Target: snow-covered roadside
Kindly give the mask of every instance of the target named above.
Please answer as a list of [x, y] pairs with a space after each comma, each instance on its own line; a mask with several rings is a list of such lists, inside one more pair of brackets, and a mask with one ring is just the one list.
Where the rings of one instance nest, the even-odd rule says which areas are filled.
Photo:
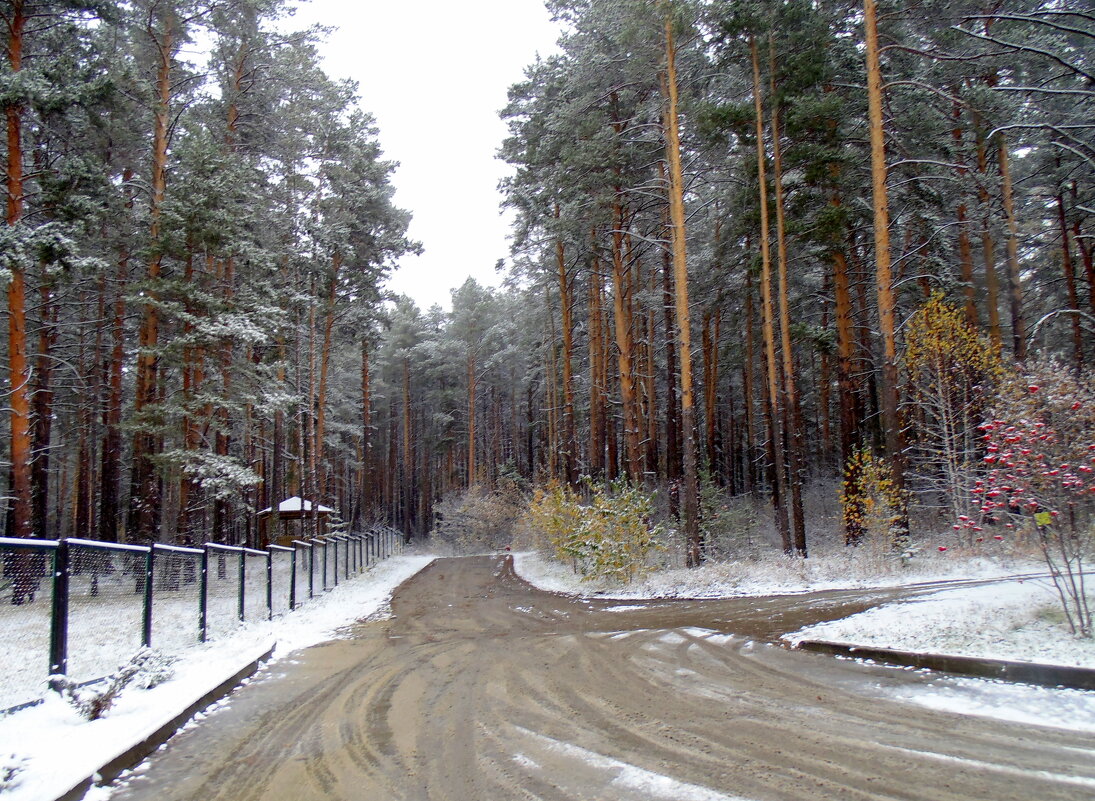
[[[196, 647], [177, 662], [174, 679], [150, 690], [127, 689], [103, 720], [85, 722], [61, 699], [49, 691], [43, 704], [0, 718], [0, 790], [5, 801], [51, 801], [183, 712], [186, 708], [274, 646], [273, 661], [299, 649], [334, 638], [340, 630], [361, 619], [378, 617], [387, 613], [387, 602], [395, 588], [434, 560], [430, 555], [404, 555], [390, 558], [289, 615], [271, 621], [245, 624], [231, 638]], [[7, 789], [3, 785], [5, 774], [14, 768], [17, 772]]]
[[901, 568], [889, 560], [862, 559], [854, 552], [842, 548], [835, 551], [815, 553], [808, 561], [775, 554], [767, 560], [710, 563], [694, 569], [681, 568], [658, 571], [627, 585], [596, 581], [584, 581], [567, 565], [531, 551], [514, 552], [515, 569], [519, 576], [540, 589], [568, 594], [591, 595], [607, 599], [719, 598], [789, 594], [828, 590], [892, 587], [942, 580], [979, 580], [1045, 573], [1045, 563], [1028, 559], [1002, 559], [982, 557], [962, 557], [941, 553], [916, 557], [908, 568]]
[[[839, 620], [808, 627], [784, 637], [789, 641], [815, 639], [909, 651], [1095, 668], [1095, 640], [1074, 637], [1062, 619], [1052, 582], [1047, 578], [950, 589], [908, 601], [891, 603]], [[929, 683], [878, 689], [893, 698], [942, 711], [1095, 733], [1095, 691], [1041, 687], [999, 681], [934, 674]]]
[[843, 619], [808, 627], [784, 637], [793, 642], [805, 639], [822, 640], [911, 651], [1095, 668], [1095, 639], [1074, 637], [1065, 623], [1051, 579], [1019, 580], [945, 590], [915, 599], [887, 604]]

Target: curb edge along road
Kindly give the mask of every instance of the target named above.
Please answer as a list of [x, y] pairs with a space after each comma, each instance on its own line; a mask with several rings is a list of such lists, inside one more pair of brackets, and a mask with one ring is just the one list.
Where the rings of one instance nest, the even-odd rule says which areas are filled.
[[1095, 691], [1095, 669], [938, 654], [913, 652], [817, 640], [801, 640], [792, 646], [797, 649], [833, 655], [873, 660], [893, 665], [929, 669], [948, 673], [1052, 687], [1061, 687]]
[[276, 646], [275, 642], [267, 651], [251, 661], [231, 676], [190, 704], [181, 712], [163, 724], [143, 739], [127, 748], [98, 769], [95, 773], [84, 778], [63, 794], [57, 797], [55, 801], [79, 801], [94, 784], [108, 784], [123, 772], [135, 766], [169, 739], [196, 714], [215, 702], [227, 696], [239, 686], [241, 682], [255, 674], [264, 662], [270, 659]]

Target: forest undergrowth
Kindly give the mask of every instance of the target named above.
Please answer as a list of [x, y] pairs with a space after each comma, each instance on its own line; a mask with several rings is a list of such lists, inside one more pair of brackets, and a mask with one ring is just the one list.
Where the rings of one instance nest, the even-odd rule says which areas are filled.
[[[1045, 571], [1036, 536], [1010, 531], [977, 539], [956, 533], [940, 513], [923, 509], [911, 515], [918, 523], [899, 550], [886, 537], [868, 536], [855, 546], [846, 545], [835, 481], [814, 481], [803, 490], [810, 549], [808, 558], [782, 552], [768, 502], [749, 496], [733, 496], [708, 483], [703, 487], [701, 503], [705, 561], [699, 568], [686, 568], [686, 546], [671, 510], [669, 487], [632, 492], [631, 502], [649, 513], [632, 518], [633, 528], [644, 527], [646, 548], [615, 547], [615, 552], [629, 552], [635, 564], [601, 566], [590, 554], [609, 549], [604, 540], [609, 536], [635, 540], [635, 531], [607, 531], [582, 519], [597, 514], [593, 490], [568, 492], [554, 485], [529, 492], [511, 484], [494, 491], [480, 487], [448, 496], [439, 507], [439, 520], [431, 536], [431, 547], [458, 555], [506, 550], [540, 554], [539, 572], [557, 589], [580, 587], [582, 592], [670, 597], [713, 597], [765, 590], [774, 593], [852, 586], [884, 586], [942, 579], [978, 578]], [[568, 493], [572, 505], [562, 509]]]

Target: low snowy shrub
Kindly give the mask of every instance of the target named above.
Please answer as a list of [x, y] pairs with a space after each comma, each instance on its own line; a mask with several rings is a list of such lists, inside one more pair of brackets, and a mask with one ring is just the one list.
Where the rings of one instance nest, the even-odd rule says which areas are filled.
[[130, 663], [136, 665], [137, 669], [132, 681], [135, 686], [142, 689], [151, 689], [169, 680], [174, 677], [177, 657], [151, 648], [142, 648], [132, 659]]
[[659, 540], [662, 534], [661, 526], [651, 523], [654, 501], [653, 494], [623, 482], [615, 482], [608, 489], [587, 481], [588, 500], [584, 500], [568, 486], [553, 484], [544, 489], [537, 490], [526, 514], [529, 526], [544, 533], [553, 547], [557, 559], [570, 561], [576, 571], [588, 579], [607, 579], [630, 582], [650, 569], [650, 557], [662, 549]]
[[700, 484], [700, 525], [704, 546], [704, 560], [722, 561], [738, 558], [759, 558], [765, 549], [770, 547], [766, 537], [767, 503], [752, 496], [730, 496], [725, 489], [706, 478]]
[[1002, 386], [991, 409], [992, 417], [981, 426], [984, 450], [984, 475], [976, 481], [970, 495], [980, 504], [979, 513], [959, 516], [953, 527], [982, 542], [989, 534], [984, 529], [1026, 537], [1034, 535], [1054, 581], [1063, 612], [1074, 633], [1088, 637], [1095, 636], [1095, 611], [1088, 600], [1084, 562], [1095, 559], [1095, 373], [1077, 373], [1052, 360], [1034, 360]]
[[0, 792], [11, 790], [19, 786], [21, 779], [20, 775], [25, 769], [27, 761], [27, 757], [22, 757], [17, 754], [12, 753], [0, 757]]
[[901, 550], [907, 545], [907, 533], [903, 529], [905, 499], [894, 481], [890, 466], [865, 446], [854, 452], [845, 468], [845, 476], [840, 495], [843, 521], [847, 545], [858, 546], [865, 544], [882, 551]]
[[435, 507], [436, 521], [431, 537], [452, 546], [458, 550], [492, 550], [502, 548], [512, 541], [514, 526], [525, 507], [524, 499], [515, 482], [501, 482], [492, 490], [475, 484], [466, 491], [449, 494]]
[[143, 648], [104, 680], [82, 686], [63, 674], [50, 677], [50, 687], [75, 709], [80, 716], [89, 721], [97, 720], [105, 715], [114, 704], [123, 689], [132, 684], [147, 690], [173, 677], [176, 658], [149, 648]]

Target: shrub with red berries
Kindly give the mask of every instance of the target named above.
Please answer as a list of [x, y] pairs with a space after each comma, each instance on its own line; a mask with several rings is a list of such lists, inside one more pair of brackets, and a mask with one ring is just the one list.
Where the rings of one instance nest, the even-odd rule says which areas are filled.
[[993, 417], [979, 426], [985, 452], [983, 459], [986, 470], [971, 490], [980, 503], [981, 516], [958, 519], [961, 527], [980, 532], [984, 524], [999, 522], [1009, 528], [1032, 523], [1037, 513], [1048, 513], [1055, 522], [1070, 526], [1089, 526], [1095, 505], [1095, 385], [1090, 376], [1079, 376], [1055, 361], [1032, 362], [1026, 373], [1003, 387], [992, 410]]
[[1051, 359], [1030, 362], [1022, 373], [1003, 385], [988, 420], [979, 427], [984, 447], [984, 472], [970, 491], [979, 503], [979, 515], [960, 517], [955, 527], [980, 533], [986, 525], [1002, 525], [1009, 530], [1033, 530], [1058, 590], [1066, 616], [1075, 633], [1092, 636], [1092, 615], [1084, 585], [1084, 560], [1095, 557], [1095, 405], [1095, 375], [1078, 373]]

